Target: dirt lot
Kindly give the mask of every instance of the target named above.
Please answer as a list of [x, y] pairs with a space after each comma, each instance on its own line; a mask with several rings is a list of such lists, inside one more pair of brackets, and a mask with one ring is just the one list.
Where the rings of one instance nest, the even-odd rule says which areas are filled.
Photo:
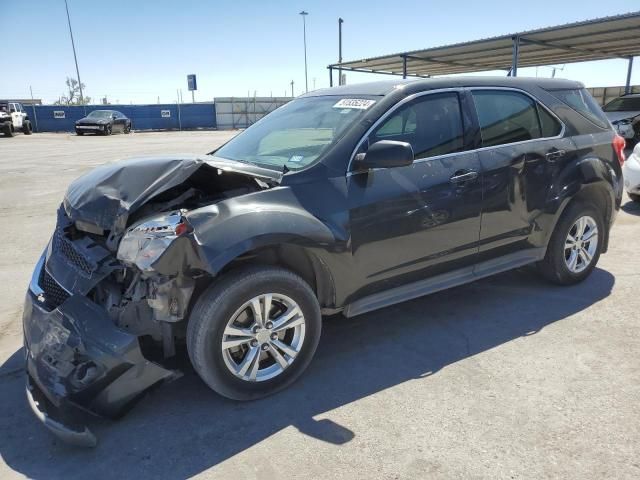
[[21, 304], [32, 269], [53, 228], [56, 209], [69, 182], [92, 167], [115, 159], [144, 154], [204, 153], [226, 140], [232, 132], [176, 132], [94, 137], [47, 134], [0, 139], [0, 216], [5, 229], [0, 256], [0, 479], [24, 476], [39, 479], [66, 478], [184, 478], [198, 475], [205, 478], [347, 478], [351, 479], [484, 478], [640, 478], [640, 294], [640, 208], [626, 201], [612, 233], [610, 248], [591, 277], [581, 285], [565, 288], [547, 285], [526, 268], [349, 320], [338, 318], [327, 319], [317, 357], [301, 380], [286, 392], [261, 401], [246, 404], [224, 400], [208, 390], [190, 370], [181, 379], [155, 390], [118, 423], [101, 422], [94, 428], [100, 443], [95, 450], [79, 450], [65, 446], [48, 434], [30, 412], [23, 393], [21, 337]]

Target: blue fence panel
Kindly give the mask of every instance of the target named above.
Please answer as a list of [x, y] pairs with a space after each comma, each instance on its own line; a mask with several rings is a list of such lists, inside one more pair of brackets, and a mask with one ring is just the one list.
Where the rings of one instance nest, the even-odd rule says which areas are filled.
[[111, 109], [119, 111], [132, 120], [133, 130], [174, 130], [181, 129], [216, 128], [216, 121], [215, 104], [210, 103], [202, 104], [183, 104], [179, 106], [174, 104], [136, 105], [121, 105], [55, 106], [25, 106], [25, 110], [31, 119], [35, 132], [73, 132], [77, 120], [84, 117], [92, 111], [102, 109]]

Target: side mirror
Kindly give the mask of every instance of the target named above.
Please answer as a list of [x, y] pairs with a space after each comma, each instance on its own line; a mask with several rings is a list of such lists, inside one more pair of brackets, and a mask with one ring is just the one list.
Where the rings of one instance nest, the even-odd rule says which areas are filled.
[[117, 117], [117, 115], [116, 114], [112, 114], [112, 119], [116, 119]]
[[355, 158], [357, 169], [389, 168], [407, 166], [413, 163], [414, 157], [414, 153], [412, 147], [409, 143], [405, 142], [389, 140], [381, 140], [371, 145], [368, 149], [366, 153], [357, 154]]

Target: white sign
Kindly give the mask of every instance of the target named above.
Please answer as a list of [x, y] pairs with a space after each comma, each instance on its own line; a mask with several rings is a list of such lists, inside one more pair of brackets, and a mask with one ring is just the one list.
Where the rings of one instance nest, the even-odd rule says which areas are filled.
[[375, 100], [363, 99], [342, 99], [336, 103], [332, 108], [345, 109], [363, 109], [363, 110], [368, 108], [375, 103]]
[[65, 119], [65, 111], [55, 111], [53, 112], [55, 120], [56, 119]]
[[161, 117], [164, 118], [170, 118], [171, 116], [171, 111], [169, 110], [161, 110]]

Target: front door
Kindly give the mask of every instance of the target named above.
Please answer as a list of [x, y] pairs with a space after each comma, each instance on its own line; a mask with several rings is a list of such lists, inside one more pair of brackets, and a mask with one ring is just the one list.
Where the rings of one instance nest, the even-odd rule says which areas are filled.
[[380, 140], [395, 140], [411, 143], [416, 158], [410, 166], [354, 172], [348, 177], [352, 252], [361, 282], [360, 294], [368, 294], [457, 268], [472, 267], [477, 253], [482, 199], [482, 187], [480, 163], [476, 152], [465, 151], [464, 131], [459, 94], [455, 92], [425, 94], [397, 108], [372, 132], [365, 144], [370, 145]]

